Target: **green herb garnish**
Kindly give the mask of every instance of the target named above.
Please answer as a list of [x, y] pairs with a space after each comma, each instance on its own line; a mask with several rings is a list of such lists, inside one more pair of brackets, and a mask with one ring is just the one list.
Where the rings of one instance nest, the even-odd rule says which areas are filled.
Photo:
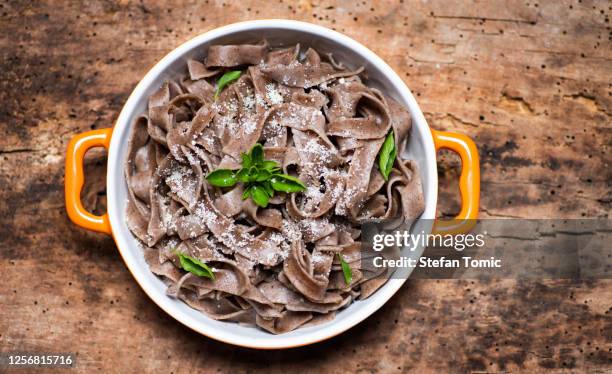
[[180, 252], [177, 251], [175, 252], [179, 258], [180, 264], [183, 269], [198, 276], [205, 277], [210, 279], [215, 280], [214, 272], [211, 268], [204, 263], [195, 258], [184, 254]]
[[383, 144], [379, 153], [379, 159], [378, 161], [379, 169], [385, 181], [387, 181], [390, 173], [394, 164], [397, 153], [394, 140], [394, 134], [392, 129], [387, 136]]
[[250, 188], [250, 196], [255, 203], [259, 206], [264, 208], [267, 207], [269, 200], [270, 196], [266, 190], [262, 186], [255, 184]]
[[229, 84], [235, 81], [240, 77], [242, 72], [240, 71], [232, 71], [224, 74], [220, 78], [217, 83], [217, 88], [214, 97], [215, 101], [217, 100], [221, 91]]
[[337, 253], [337, 255], [341, 265], [345, 281], [347, 285], [351, 284], [352, 280], [352, 271], [348, 263], [345, 261], [340, 253]]
[[222, 169], [218, 169], [210, 173], [206, 176], [206, 180], [212, 185], [218, 187], [230, 187], [239, 182], [243, 183], [245, 187], [242, 196], [243, 201], [249, 197], [260, 207], [267, 207], [270, 198], [274, 196], [275, 191], [290, 193], [303, 191], [307, 188], [299, 179], [292, 176], [281, 173], [281, 167], [276, 161], [264, 159], [264, 153], [263, 146], [257, 142], [252, 148], [249, 153], [241, 153], [242, 168], [238, 170]]
[[264, 159], [264, 152], [262, 144], [256, 143], [252, 148], [249, 155], [252, 165], [260, 165], [263, 163]]
[[230, 170], [226, 169], [218, 169], [209, 174], [207, 178], [211, 184], [220, 187], [228, 187], [232, 186], [236, 184], [237, 178], [236, 173]]
[[275, 174], [270, 180], [273, 189], [284, 192], [299, 192], [305, 190], [305, 187], [301, 181], [297, 178], [288, 175], [282, 174]]

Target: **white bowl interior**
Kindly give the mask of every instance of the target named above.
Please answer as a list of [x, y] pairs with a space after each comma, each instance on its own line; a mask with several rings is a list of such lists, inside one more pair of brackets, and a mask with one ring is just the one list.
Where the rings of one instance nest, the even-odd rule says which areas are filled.
[[[147, 97], [167, 79], [174, 79], [186, 73], [186, 60], [192, 58], [203, 59], [207, 46], [228, 43], [257, 42], [264, 38], [273, 46], [288, 46], [299, 42], [304, 49], [310, 46], [322, 53], [333, 52], [335, 59], [352, 68], [364, 66], [368, 77], [368, 84], [376, 87], [408, 107], [413, 118], [413, 126], [408, 146], [402, 156], [416, 160], [419, 166], [423, 183], [426, 205], [425, 211], [413, 229], [430, 233], [431, 219], [435, 218], [435, 209], [437, 197], [437, 174], [434, 145], [429, 128], [413, 96], [395, 72], [378, 57], [362, 45], [343, 35], [322, 27], [302, 22], [282, 20], [244, 22], [223, 27], [201, 35], [178, 47], [161, 60], [143, 79], [132, 93], [122, 111], [114, 128], [108, 159], [107, 189], [108, 193], [108, 211], [115, 240], [125, 262], [144, 291], [163, 309], [182, 323], [209, 337], [232, 344], [257, 348], [282, 348], [305, 345], [337, 335], [363, 320], [383, 305], [402, 285], [409, 272], [400, 279], [392, 279], [368, 299], [355, 302], [347, 308], [339, 312], [334, 320], [320, 325], [299, 329], [283, 335], [273, 335], [254, 327], [212, 320], [181, 302], [165, 295], [166, 287], [148, 268], [137, 241], [128, 230], [125, 220], [127, 189], [122, 167], [127, 153], [127, 141], [133, 120], [147, 109]], [[423, 247], [406, 255], [417, 258], [421, 255]]]

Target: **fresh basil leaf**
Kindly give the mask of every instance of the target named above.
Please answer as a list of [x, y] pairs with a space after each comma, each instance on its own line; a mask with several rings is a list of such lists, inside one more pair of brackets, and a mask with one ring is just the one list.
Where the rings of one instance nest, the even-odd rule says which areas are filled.
[[248, 182], [256, 182], [259, 174], [259, 169], [255, 166], [251, 166], [248, 171]]
[[215, 93], [214, 96], [215, 101], [217, 100], [221, 91], [229, 84], [237, 80], [241, 75], [241, 71], [232, 71], [224, 74], [220, 78], [217, 83], [217, 88]]
[[397, 155], [397, 151], [395, 147], [395, 145], [392, 152], [391, 152], [387, 166], [387, 171], [388, 169], [387, 175], [387, 179], [392, 169]]
[[250, 196], [251, 192], [251, 188], [250, 187], [246, 187], [243, 192], [242, 196], [242, 200], [246, 200]]
[[297, 178], [284, 174], [275, 174], [270, 180], [272, 186], [274, 190], [282, 192], [300, 192], [306, 189], [305, 185]]
[[251, 192], [250, 194], [252, 199], [256, 204], [257, 205], [264, 208], [267, 207], [269, 201], [269, 197], [267, 193], [264, 188], [258, 185], [253, 185], [251, 188]]
[[248, 183], [249, 181], [249, 169], [247, 168], [243, 168], [239, 170], [236, 175], [238, 180], [239, 181], [243, 183]]
[[195, 258], [184, 254], [177, 251], [176, 253], [179, 258], [180, 263], [182, 268], [187, 271], [201, 277], [205, 277], [210, 279], [215, 280], [214, 272], [209, 266]]
[[346, 285], [350, 285], [352, 281], [352, 270], [347, 262], [345, 261], [340, 253], [337, 254], [337, 255], [341, 265]]
[[269, 196], [271, 199], [274, 195], [274, 191], [275, 192], [269, 180], [265, 181], [266, 182], [261, 183], [261, 185]]
[[268, 171], [272, 173], [276, 172], [276, 171], [280, 170], [280, 166], [276, 161], [270, 160], [264, 160], [263, 163], [263, 168]]
[[245, 183], [255, 182], [259, 173], [258, 167], [252, 166], [249, 168], [243, 168], [238, 171], [237, 176], [238, 181]]
[[237, 181], [237, 176], [235, 171], [227, 169], [218, 169], [206, 175], [206, 180], [212, 185], [218, 187], [229, 187], [235, 185]]
[[246, 153], [241, 153], [242, 164], [242, 168], [247, 168], [247, 169], [252, 166], [252, 161], [250, 155]]
[[266, 181], [270, 179], [272, 176], [272, 175], [268, 170], [264, 169], [259, 169], [256, 175], [256, 177], [255, 181], [260, 182]]
[[385, 181], [387, 181], [390, 173], [394, 164], [397, 153], [394, 140], [394, 135], [393, 131], [390, 131], [385, 140], [383, 144], [379, 153], [379, 169]]
[[276, 191], [287, 192], [300, 192], [306, 189], [305, 185], [297, 178], [281, 173], [282, 169], [277, 161], [264, 159], [264, 150], [262, 144], [256, 143], [248, 153], [241, 153], [242, 164], [242, 168], [236, 171], [226, 169], [222, 169], [212, 172], [207, 177], [212, 185], [222, 187], [228, 187], [240, 182], [244, 184], [244, 190], [241, 197], [245, 200], [250, 197], [259, 207], [267, 207], [269, 199], [273, 197]]
[[264, 152], [262, 144], [256, 143], [252, 148], [250, 152], [250, 156], [253, 164], [255, 165], [259, 165], [263, 164], [264, 160]]
[[270, 172], [271, 176], [282, 174], [282, 169], [279, 167], [275, 167], [270, 169], [265, 169]]

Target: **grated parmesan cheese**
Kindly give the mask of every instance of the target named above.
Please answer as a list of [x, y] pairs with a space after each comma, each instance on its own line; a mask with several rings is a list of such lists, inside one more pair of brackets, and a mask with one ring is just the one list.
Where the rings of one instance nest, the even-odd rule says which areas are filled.
[[284, 102], [284, 100], [281, 94], [276, 88], [274, 84], [270, 83], [269, 83], [265, 85], [266, 95], [269, 100], [272, 104], [280, 104]]

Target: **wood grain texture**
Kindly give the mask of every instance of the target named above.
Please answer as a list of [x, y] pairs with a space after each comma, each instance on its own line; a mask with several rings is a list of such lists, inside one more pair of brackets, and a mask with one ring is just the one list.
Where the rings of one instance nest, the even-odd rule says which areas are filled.
[[[481, 217], [608, 217], [611, 209], [612, 81], [611, 6], [609, 1], [501, 1], [497, 2], [427, 1], [178, 1], [126, 1], [48, 2], [4, 1], [0, 5], [0, 205], [0, 350], [78, 352], [78, 371], [129, 372], [254, 372], [322, 371], [333, 372], [470, 372], [538, 372], [550, 369], [557, 371], [602, 372], [612, 371], [612, 281], [507, 281], [409, 280], [397, 295], [377, 313], [345, 334], [314, 346], [285, 351], [263, 352], [236, 348], [204, 338], [174, 321], [150, 301], [133, 280], [109, 237], [86, 232], [68, 222], [63, 203], [63, 162], [67, 141], [78, 132], [111, 126], [132, 89], [151, 66], [170, 50], [199, 33], [236, 21], [263, 18], [287, 18], [309, 21], [336, 29], [360, 41], [386, 60], [402, 77], [414, 93], [432, 127], [466, 133], [477, 141], [482, 161]], [[458, 160], [453, 154], [440, 154], [440, 215], [449, 216], [458, 211], [457, 201]], [[82, 196], [92, 210], [104, 211], [105, 153], [90, 152], [87, 164], [87, 187]]]

